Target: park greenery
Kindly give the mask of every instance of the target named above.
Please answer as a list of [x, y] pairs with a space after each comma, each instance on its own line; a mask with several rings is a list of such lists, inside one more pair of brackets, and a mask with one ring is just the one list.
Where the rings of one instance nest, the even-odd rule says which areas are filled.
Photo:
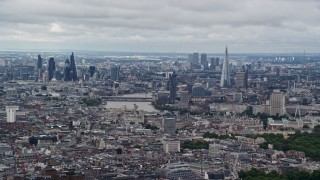
[[145, 126], [145, 129], [156, 130], [160, 129], [157, 127], [158, 126], [148, 124]]
[[99, 106], [101, 103], [101, 99], [100, 98], [96, 99], [92, 99], [84, 98], [82, 100], [84, 104], [86, 104], [88, 106]]
[[266, 141], [267, 142], [261, 144], [260, 147], [266, 149], [268, 148], [268, 144], [273, 144], [273, 148], [277, 150], [285, 151], [292, 150], [303, 151], [307, 157], [311, 158], [313, 160], [319, 161], [320, 159], [320, 126], [316, 126], [313, 133], [308, 133], [306, 132], [302, 133], [298, 131], [294, 134], [290, 135], [288, 139], [284, 139], [283, 135], [277, 134], [278, 135], [272, 134], [266, 134], [256, 136], [258, 137], [263, 137]]
[[154, 104], [154, 108], [158, 110], [162, 110], [162, 111], [166, 110], [171, 112], [176, 111], [180, 111], [181, 114], [184, 114], [189, 112], [189, 110], [185, 108], [181, 108], [173, 106], [162, 104]]
[[320, 171], [318, 170], [311, 173], [303, 170], [290, 170], [284, 174], [280, 174], [275, 171], [272, 171], [268, 173], [266, 173], [262, 170], [260, 170], [253, 168], [252, 170], [246, 171], [241, 170], [239, 173], [239, 178], [243, 180], [316, 180], [320, 179]]
[[185, 149], [209, 149], [209, 144], [211, 143], [204, 141], [194, 141], [186, 140], [188, 141], [184, 141], [181, 145], [182, 148]]
[[[209, 149], [209, 146], [210, 142], [202, 141], [193, 141], [187, 140], [182, 143], [181, 146], [184, 149]], [[220, 135], [213, 133], [207, 132], [203, 134], [203, 138], [208, 138], [225, 139], [235, 139], [235, 137], [234, 135], [228, 136], [230, 135]]]

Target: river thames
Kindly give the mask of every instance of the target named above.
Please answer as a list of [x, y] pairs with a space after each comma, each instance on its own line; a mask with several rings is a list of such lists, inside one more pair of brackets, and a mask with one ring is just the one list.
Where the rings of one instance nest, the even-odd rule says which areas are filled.
[[[151, 112], [158, 111], [152, 106], [151, 102], [139, 102], [115, 101], [108, 101], [106, 107], [106, 108], [110, 109], [117, 108], [122, 108], [126, 107], [128, 109], [133, 109], [135, 103], [138, 107], [138, 110], [143, 110], [147, 112]], [[152, 97], [152, 94], [150, 93], [146, 94], [142, 93], [137, 93], [139, 94], [128, 94], [121, 96], [124, 97]]]

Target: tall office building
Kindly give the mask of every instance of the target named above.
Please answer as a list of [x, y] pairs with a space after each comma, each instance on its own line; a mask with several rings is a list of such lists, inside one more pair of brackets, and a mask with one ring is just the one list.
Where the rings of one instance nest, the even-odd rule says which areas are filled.
[[200, 57], [201, 57], [200, 60], [202, 67], [203, 65], [204, 70], [207, 70], [208, 68], [207, 54], [203, 53], [202, 53]]
[[248, 88], [248, 72], [246, 69], [245, 71], [237, 72], [235, 78], [235, 84], [237, 88]]
[[201, 68], [199, 61], [199, 55], [196, 51], [195, 53], [189, 55], [189, 58], [192, 70], [193, 69], [197, 69]]
[[111, 66], [110, 72], [110, 76], [111, 80], [115, 81], [119, 81], [120, 77], [120, 66]]
[[175, 102], [175, 101], [177, 94], [177, 90], [176, 92], [177, 86], [177, 75], [175, 71], [174, 71], [172, 75], [169, 76], [169, 88], [170, 92], [169, 103], [170, 103], [174, 104]]
[[219, 57], [215, 57], [217, 58], [213, 57], [211, 58], [210, 59], [210, 69], [214, 70], [215, 68], [219, 66], [220, 62], [220, 61]]
[[229, 66], [228, 51], [227, 47], [226, 46], [224, 61], [222, 71], [220, 85], [220, 87], [231, 87], [230, 70]]
[[71, 65], [69, 59], [66, 59], [65, 63], [64, 76], [64, 81], [72, 81], [71, 70]]
[[48, 80], [51, 81], [55, 74], [55, 63], [54, 58], [51, 57], [49, 60], [48, 65]]
[[37, 69], [42, 69], [43, 65], [43, 61], [40, 55], [38, 55], [37, 65]]
[[76, 66], [73, 51], [70, 57], [70, 67], [71, 71], [70, 72], [72, 81], [76, 81], [78, 80]]
[[38, 55], [37, 65], [36, 74], [36, 81], [37, 81], [41, 80], [43, 75], [42, 76], [43, 72], [43, 61], [40, 55]]
[[174, 118], [165, 118], [163, 122], [164, 133], [173, 136], [176, 134], [176, 119]]
[[215, 63], [215, 58], [213, 57], [211, 58], [210, 59], [210, 69], [214, 70], [216, 66]]
[[55, 73], [55, 77], [57, 81], [58, 79], [58, 81], [62, 80], [63, 76], [61, 75], [63, 75], [61, 71], [60, 70], [56, 70]]
[[276, 114], [282, 115], [284, 114], [285, 102], [285, 97], [283, 93], [278, 90], [274, 90], [272, 94], [271, 93], [270, 102], [270, 115], [278, 115]]
[[89, 69], [90, 77], [94, 77], [93, 76], [95, 72], [96, 68], [95, 66], [89, 66]]
[[189, 96], [189, 92], [187, 91], [181, 91], [180, 94], [180, 106], [183, 107], [188, 107], [189, 105], [189, 98], [190, 100]]
[[195, 64], [199, 64], [199, 54], [196, 52], [194, 52], [192, 58], [193, 56], [192, 60], [192, 63]]

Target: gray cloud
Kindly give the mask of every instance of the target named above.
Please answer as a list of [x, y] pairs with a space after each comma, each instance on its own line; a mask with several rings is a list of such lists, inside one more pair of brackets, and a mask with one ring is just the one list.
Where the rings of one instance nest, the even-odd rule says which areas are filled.
[[238, 52], [304, 52], [318, 52], [318, 46], [320, 39], [320, 28], [318, 24], [320, 17], [320, 2], [315, 0], [243, 0], [239, 1], [231, 0], [142, 0], [70, 0], [66, 1], [60, 0], [0, 0], [0, 39], [0, 48], [6, 49], [17, 48], [89, 49], [98, 50], [125, 51], [190, 52], [194, 51], [207, 52], [222, 52], [225, 45], [230, 45], [231, 51]]

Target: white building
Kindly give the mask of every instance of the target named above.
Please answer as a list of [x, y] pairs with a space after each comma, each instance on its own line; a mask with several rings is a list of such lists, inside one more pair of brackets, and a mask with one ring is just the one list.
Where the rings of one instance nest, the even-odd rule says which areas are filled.
[[180, 141], [176, 140], [170, 140], [168, 141], [164, 141], [163, 144], [163, 149], [165, 153], [176, 152], [180, 152]]
[[10, 123], [15, 122], [16, 120], [16, 111], [20, 108], [17, 106], [6, 106], [7, 122]]

